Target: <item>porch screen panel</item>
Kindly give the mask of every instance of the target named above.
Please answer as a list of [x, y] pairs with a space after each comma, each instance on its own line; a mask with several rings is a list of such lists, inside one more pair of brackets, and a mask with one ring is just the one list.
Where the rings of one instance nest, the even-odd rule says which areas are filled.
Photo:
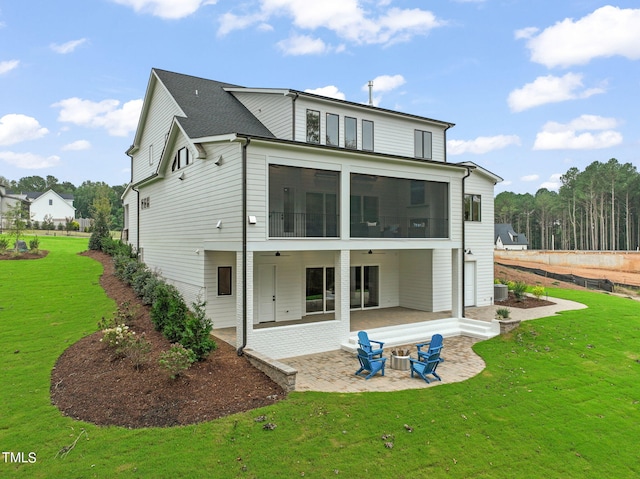
[[364, 266], [364, 286], [363, 307], [375, 307], [379, 306], [379, 266]]

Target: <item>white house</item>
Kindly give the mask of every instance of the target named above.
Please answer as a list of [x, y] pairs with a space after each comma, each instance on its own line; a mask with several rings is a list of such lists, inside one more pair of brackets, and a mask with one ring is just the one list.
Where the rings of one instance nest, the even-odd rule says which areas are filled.
[[15, 207], [18, 204], [23, 204], [26, 209], [27, 206], [26, 195], [18, 194], [13, 194], [6, 191], [6, 186], [1, 184], [0, 185], [0, 233], [10, 226], [5, 214]]
[[[202, 297], [215, 328], [235, 327], [238, 349], [251, 348], [275, 359], [338, 349], [350, 343], [356, 333], [351, 326], [351, 313], [388, 308], [435, 313], [444, 321], [449, 335], [469, 331], [473, 321], [463, 319], [465, 306], [493, 304], [493, 188], [499, 177], [472, 163], [449, 163], [446, 154], [446, 132], [454, 124], [289, 89], [247, 88], [176, 73], [152, 69], [134, 142], [127, 153], [131, 158], [132, 179], [123, 195], [125, 236], [148, 266], [158, 270], [191, 302]], [[422, 329], [410, 332], [402, 325], [380, 331], [389, 342], [424, 339], [433, 332], [422, 322]], [[492, 324], [478, 335], [494, 335]]]
[[495, 245], [495, 249], [502, 250], [528, 250], [528, 241], [525, 234], [520, 233], [516, 233], [511, 224], [495, 224], [494, 229]]
[[26, 193], [27, 200], [31, 202], [29, 208], [31, 221], [38, 221], [40, 224], [48, 215], [55, 225], [61, 224], [65, 224], [66, 218], [75, 218], [75, 213], [76, 209], [73, 205], [73, 195], [69, 194], [59, 194], [50, 189], [43, 193]]

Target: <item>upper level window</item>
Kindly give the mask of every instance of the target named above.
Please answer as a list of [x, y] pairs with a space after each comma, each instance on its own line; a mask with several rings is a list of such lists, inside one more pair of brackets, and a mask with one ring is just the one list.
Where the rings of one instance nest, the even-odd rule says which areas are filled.
[[172, 171], [176, 171], [190, 164], [190, 159], [189, 150], [185, 147], [179, 149], [174, 157], [171, 169]]
[[339, 116], [335, 114], [327, 113], [326, 118], [326, 145], [335, 146], [339, 146]]
[[353, 149], [357, 149], [357, 119], [350, 117], [345, 117], [345, 148]]
[[432, 159], [432, 133], [427, 131], [415, 130], [414, 134], [415, 144], [415, 158]]
[[315, 110], [306, 110], [306, 141], [309, 143], [320, 143], [320, 112]]
[[49, 199], [48, 202], [50, 206], [53, 204], [53, 200], [51, 199]]
[[465, 221], [481, 221], [481, 196], [472, 194], [465, 194], [464, 205], [464, 209]]
[[362, 120], [362, 149], [368, 151], [374, 151], [374, 122], [367, 120]]

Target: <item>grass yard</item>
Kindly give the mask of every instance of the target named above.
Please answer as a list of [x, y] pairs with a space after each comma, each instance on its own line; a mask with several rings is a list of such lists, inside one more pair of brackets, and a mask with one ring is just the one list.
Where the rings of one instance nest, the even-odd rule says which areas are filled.
[[[130, 430], [116, 427], [99, 427], [62, 416], [49, 402], [49, 372], [64, 349], [81, 337], [95, 331], [97, 321], [116, 307], [98, 284], [101, 265], [76, 253], [86, 248], [87, 239], [40, 236], [41, 248], [51, 251], [45, 259], [26, 261], [0, 261], [0, 386], [0, 477], [112, 478], [117, 477], [155, 478], [170, 477], [260, 478], [325, 477], [428, 478], [631, 478], [640, 476], [640, 408], [640, 303], [629, 299], [582, 291], [552, 290], [548, 294], [585, 303], [590, 308], [525, 323], [512, 335], [478, 343], [474, 348], [488, 364], [482, 374], [462, 383], [401, 392], [355, 394], [295, 393], [273, 406], [202, 424], [175, 428]], [[278, 428], [266, 431], [254, 418], [263, 414]], [[13, 459], [24, 457], [22, 464], [9, 461]]]

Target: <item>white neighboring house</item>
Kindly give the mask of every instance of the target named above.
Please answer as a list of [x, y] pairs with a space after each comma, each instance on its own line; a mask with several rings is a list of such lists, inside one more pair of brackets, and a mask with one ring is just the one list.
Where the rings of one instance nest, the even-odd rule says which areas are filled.
[[[446, 133], [451, 123], [289, 89], [247, 88], [157, 69], [152, 69], [134, 142], [127, 152], [132, 161], [132, 179], [124, 193], [124, 238], [136, 248], [142, 260], [180, 290], [189, 304], [201, 296], [215, 328], [235, 327], [239, 352], [246, 347], [276, 359], [337, 349], [353, 345], [352, 314], [387, 308], [435, 313], [441, 320], [369, 331], [370, 336], [392, 343], [428, 339], [435, 331], [451, 335], [468, 332], [477, 321], [463, 319], [465, 306], [493, 304], [493, 188], [500, 178], [476, 165], [447, 162]], [[497, 334], [497, 326], [484, 322], [478, 335], [485, 337]]]
[[75, 214], [76, 210], [72, 203], [74, 198], [72, 194], [59, 194], [51, 189], [43, 193], [35, 193], [31, 192], [26, 194], [27, 200], [30, 201], [30, 215], [31, 221], [42, 223], [46, 216], [50, 215], [55, 225], [66, 223], [66, 218], [71, 218], [75, 219]]

